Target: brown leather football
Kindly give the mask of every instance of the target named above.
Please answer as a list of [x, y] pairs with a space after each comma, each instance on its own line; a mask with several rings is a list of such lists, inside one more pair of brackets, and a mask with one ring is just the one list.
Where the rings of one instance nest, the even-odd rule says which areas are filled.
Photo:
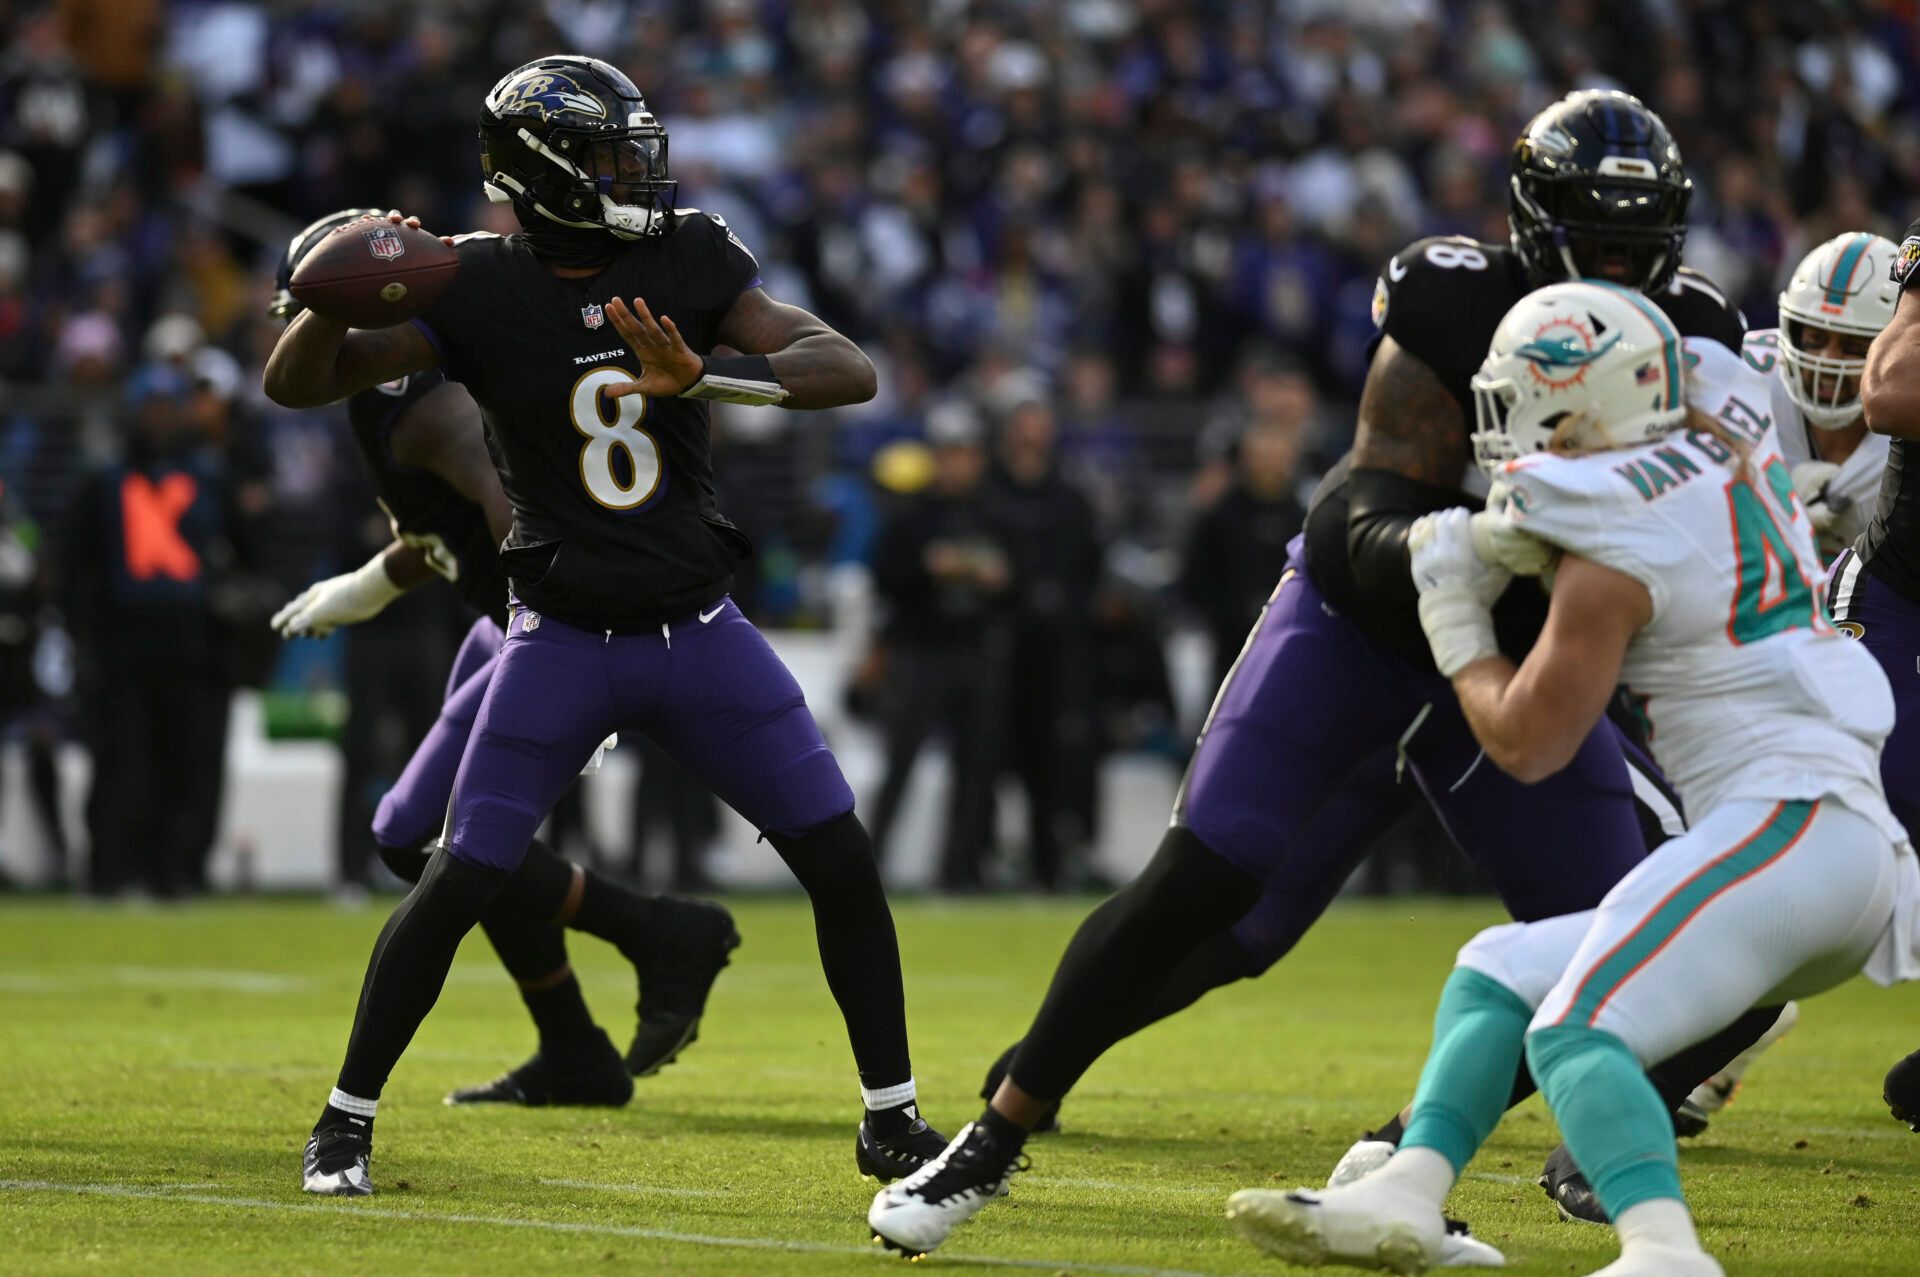
[[458, 252], [427, 231], [372, 218], [345, 224], [325, 238], [308, 253], [290, 279], [290, 292], [300, 304], [326, 317], [356, 328], [374, 329], [399, 325], [424, 311], [450, 284], [459, 268]]

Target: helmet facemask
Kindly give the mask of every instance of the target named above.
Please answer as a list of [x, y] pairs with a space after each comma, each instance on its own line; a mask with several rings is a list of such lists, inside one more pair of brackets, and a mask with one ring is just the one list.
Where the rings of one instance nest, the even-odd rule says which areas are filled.
[[[1809, 422], [1820, 429], [1837, 430], [1853, 424], [1861, 415], [1860, 380], [1866, 365], [1865, 348], [1872, 338], [1823, 327], [1783, 313], [1780, 334], [1781, 376], [1790, 397]], [[1813, 333], [1837, 336], [1843, 349], [1860, 348], [1859, 356], [1819, 354], [1804, 344]]]
[[1512, 201], [1529, 216], [1515, 221], [1515, 237], [1528, 239], [1522, 254], [1546, 278], [1563, 280], [1598, 279], [1642, 292], [1664, 285], [1681, 262], [1691, 190], [1662, 183], [1574, 174], [1554, 179], [1525, 174], [1513, 178]]

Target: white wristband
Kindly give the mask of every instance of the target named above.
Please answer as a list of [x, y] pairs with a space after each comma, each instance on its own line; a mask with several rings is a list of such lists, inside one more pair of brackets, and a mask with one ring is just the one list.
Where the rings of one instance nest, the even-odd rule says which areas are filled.
[[369, 605], [374, 613], [381, 610], [404, 592], [392, 579], [385, 566], [386, 550], [383, 549], [349, 576], [355, 601]]
[[1476, 661], [1500, 654], [1491, 613], [1467, 585], [1446, 585], [1424, 591], [1419, 597], [1419, 616], [1440, 673], [1450, 679], [1462, 669]]

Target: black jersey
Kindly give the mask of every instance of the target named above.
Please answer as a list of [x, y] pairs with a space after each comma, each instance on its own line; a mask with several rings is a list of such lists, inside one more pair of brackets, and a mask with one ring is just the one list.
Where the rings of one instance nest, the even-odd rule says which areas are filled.
[[600, 274], [575, 280], [554, 275], [520, 236], [474, 235], [459, 241], [460, 269], [453, 283], [417, 323], [433, 342], [446, 375], [465, 384], [482, 409], [489, 448], [515, 516], [501, 559], [517, 598], [534, 609], [586, 628], [648, 628], [694, 611], [728, 592], [735, 563], [751, 552], [747, 538], [718, 512], [714, 497], [707, 402], [677, 397], [608, 399], [606, 388], [638, 377], [641, 366], [604, 314], [607, 301], [642, 297], [655, 316], [670, 316], [693, 351], [709, 353], [720, 321], [741, 294], [759, 283], [757, 262], [719, 217], [681, 209], [671, 234], [629, 242]]
[[[1510, 247], [1446, 236], [1417, 241], [1392, 258], [1376, 286], [1372, 312], [1379, 336], [1387, 336], [1430, 367], [1461, 406], [1464, 431], [1475, 429], [1471, 379], [1483, 362], [1498, 324], [1515, 303], [1535, 289]], [[1309, 508], [1306, 549], [1310, 573], [1329, 602], [1373, 637], [1422, 669], [1433, 669], [1431, 653], [1416, 612], [1401, 595], [1375, 601], [1358, 583], [1348, 556], [1348, 459], [1343, 458], [1316, 488]], [[1669, 285], [1651, 296], [1684, 335], [1715, 339], [1738, 353], [1746, 322], [1715, 286], [1697, 273], [1682, 267]], [[1546, 595], [1532, 583], [1519, 582], [1505, 593], [1493, 613], [1502, 648], [1515, 656], [1524, 653], [1537, 637], [1546, 615]], [[1464, 490], [1455, 504], [1479, 506], [1480, 501]]]
[[391, 434], [407, 411], [445, 384], [440, 371], [427, 370], [354, 394], [347, 402], [354, 436], [373, 480], [377, 496], [398, 540], [423, 550], [430, 567], [454, 586], [469, 606], [504, 620], [508, 585], [499, 563], [499, 552], [482, 509], [434, 473], [395, 461], [391, 446]]

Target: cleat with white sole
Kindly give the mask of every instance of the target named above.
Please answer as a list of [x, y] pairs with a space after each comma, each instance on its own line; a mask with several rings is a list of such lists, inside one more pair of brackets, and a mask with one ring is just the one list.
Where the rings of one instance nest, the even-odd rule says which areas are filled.
[[369, 1170], [371, 1139], [362, 1133], [331, 1128], [314, 1131], [303, 1151], [302, 1189], [308, 1193], [333, 1196], [370, 1196], [374, 1191]]
[[877, 1193], [866, 1217], [877, 1241], [889, 1250], [913, 1259], [923, 1258], [942, 1244], [954, 1228], [969, 1220], [993, 1200], [1006, 1195], [1009, 1177], [1026, 1168], [1025, 1160], [1010, 1157], [989, 1130], [970, 1122], [939, 1154], [916, 1171]]
[[1230, 1196], [1226, 1214], [1239, 1232], [1257, 1247], [1288, 1262], [1309, 1266], [1338, 1263], [1410, 1276], [1442, 1266], [1448, 1227], [1439, 1209], [1392, 1186], [1375, 1181], [1325, 1191], [1246, 1189]]

